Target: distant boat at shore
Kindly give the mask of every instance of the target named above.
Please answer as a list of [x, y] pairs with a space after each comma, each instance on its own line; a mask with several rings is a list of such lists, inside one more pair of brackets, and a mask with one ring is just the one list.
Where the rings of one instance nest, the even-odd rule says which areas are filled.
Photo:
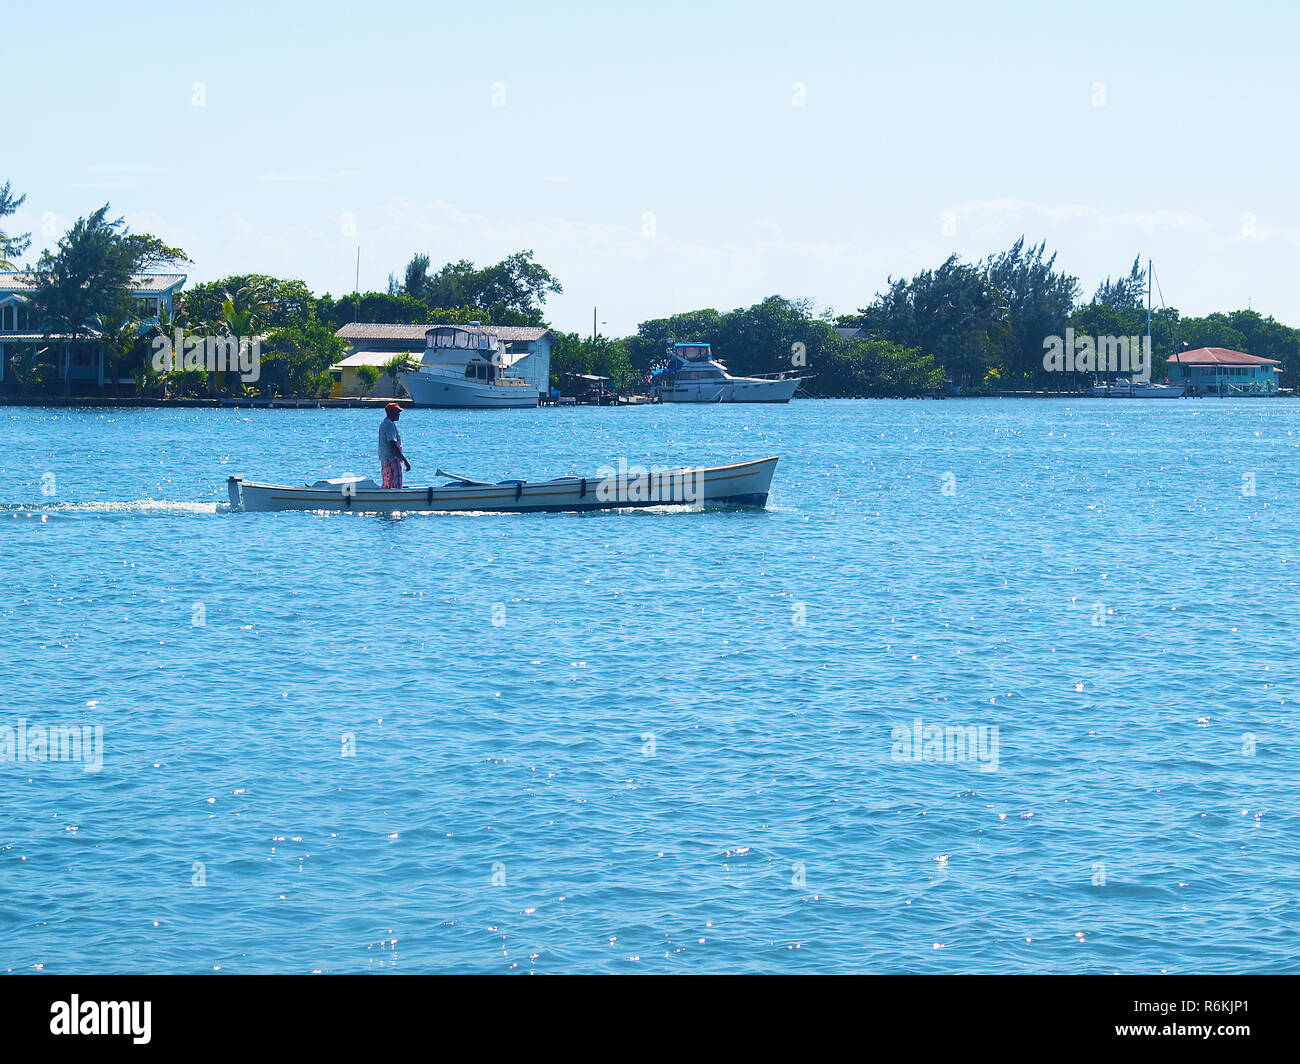
[[426, 348], [418, 369], [398, 371], [398, 379], [416, 405], [431, 407], [481, 408], [529, 408], [538, 406], [538, 390], [531, 382], [507, 371], [498, 336], [472, 323], [468, 326], [436, 326], [426, 332]]
[[1182, 398], [1184, 393], [1184, 386], [1165, 383], [1140, 382], [1124, 377], [1118, 377], [1113, 380], [1106, 381], [1098, 379], [1091, 385], [1091, 394], [1095, 397], [1120, 398]]
[[674, 343], [669, 349], [669, 364], [652, 375], [650, 382], [652, 392], [661, 403], [689, 403], [743, 402], [748, 403], [789, 403], [804, 378], [782, 374], [769, 376], [737, 377], [730, 375], [723, 364], [713, 359], [710, 344], [698, 342]]

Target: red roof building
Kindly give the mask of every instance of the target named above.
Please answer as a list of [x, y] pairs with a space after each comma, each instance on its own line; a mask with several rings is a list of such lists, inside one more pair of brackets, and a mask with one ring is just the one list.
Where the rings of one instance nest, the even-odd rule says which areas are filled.
[[1205, 347], [1174, 353], [1168, 360], [1168, 373], [1171, 384], [1183, 384], [1189, 394], [1230, 395], [1273, 393], [1278, 390], [1279, 361], [1221, 347]]

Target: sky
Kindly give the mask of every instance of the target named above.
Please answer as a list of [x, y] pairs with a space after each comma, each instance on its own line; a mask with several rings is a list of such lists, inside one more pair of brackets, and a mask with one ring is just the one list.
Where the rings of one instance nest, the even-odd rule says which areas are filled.
[[1105, 277], [1126, 274], [1136, 255], [1153, 259], [1163, 301], [1189, 315], [1248, 306], [1300, 326], [1297, 116], [1300, 82], [1293, 73], [1300, 9], [1289, 3], [923, 3], [490, 3], [172, 3], [54, 1], [5, 9], [6, 134], [0, 134], [0, 179], [28, 199], [5, 231], [34, 233], [28, 263], [76, 219], [106, 202], [136, 231], [150, 232], [187, 251], [191, 283], [251, 272], [302, 278], [315, 293], [352, 291], [360, 248], [360, 288], [381, 290], [417, 250], [437, 264], [466, 258], [484, 266], [526, 247], [565, 287], [546, 307], [553, 326], [579, 332], [626, 335], [641, 321], [706, 306], [728, 311], [778, 293], [844, 314], [867, 304], [889, 279], [938, 265], [952, 252], [972, 260], [1009, 247], [1018, 236], [1044, 241], [1089, 295]]

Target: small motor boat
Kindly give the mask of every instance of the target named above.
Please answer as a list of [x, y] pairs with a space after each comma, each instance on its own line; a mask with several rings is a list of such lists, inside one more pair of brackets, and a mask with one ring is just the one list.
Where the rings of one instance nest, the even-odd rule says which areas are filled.
[[581, 511], [662, 506], [709, 507], [765, 507], [778, 457], [768, 458], [719, 466], [687, 468], [629, 467], [601, 470], [595, 478], [570, 476], [543, 481], [508, 480], [495, 483], [476, 481], [437, 469], [436, 476], [446, 479], [445, 484], [385, 489], [369, 478], [351, 476], [322, 480], [300, 487], [252, 482], [236, 475], [227, 479], [232, 510], [260, 512], [335, 510], [369, 513], [442, 511], [523, 513]]

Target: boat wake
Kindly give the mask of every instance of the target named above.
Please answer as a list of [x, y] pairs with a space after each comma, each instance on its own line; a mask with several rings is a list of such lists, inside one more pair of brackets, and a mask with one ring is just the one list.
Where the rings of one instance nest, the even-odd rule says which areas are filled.
[[[111, 517], [134, 516], [162, 517], [224, 515], [236, 512], [228, 502], [190, 502], [171, 500], [142, 499], [125, 501], [100, 501], [41, 503], [0, 503], [0, 518], [8, 517], [46, 520], [52, 517]], [[534, 517], [538, 515], [483, 510], [423, 512], [413, 510], [382, 514], [361, 511], [346, 515], [359, 518], [386, 517], [391, 519], [467, 517]], [[615, 517], [642, 514], [665, 515], [696, 512], [696, 507], [685, 505], [662, 504], [564, 515], [571, 517]], [[337, 511], [319, 510], [306, 510], [300, 512], [337, 518]]]
[[0, 504], [0, 516], [43, 519], [53, 516], [117, 516], [128, 515], [161, 516], [210, 515], [229, 510], [229, 504], [213, 502], [193, 502], [146, 499], [142, 500], [120, 501], [109, 500], [76, 502]]

